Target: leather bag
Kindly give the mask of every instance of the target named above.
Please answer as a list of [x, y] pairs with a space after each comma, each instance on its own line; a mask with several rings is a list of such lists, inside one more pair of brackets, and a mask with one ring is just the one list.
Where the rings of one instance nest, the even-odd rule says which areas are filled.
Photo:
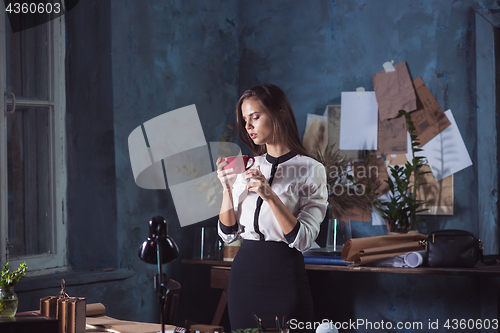
[[458, 230], [450, 229], [448, 230], [439, 230], [429, 234], [426, 241], [421, 245], [426, 245], [427, 261], [429, 267], [473, 267], [482, 257], [482, 252], [483, 248], [482, 241], [478, 239], [470, 232], [463, 230]]

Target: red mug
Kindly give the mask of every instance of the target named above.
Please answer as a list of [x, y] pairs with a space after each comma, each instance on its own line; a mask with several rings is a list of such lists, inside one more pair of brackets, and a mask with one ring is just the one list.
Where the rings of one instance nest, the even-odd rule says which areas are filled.
[[[223, 168], [225, 170], [231, 169], [234, 169], [234, 172], [238, 174], [242, 173], [246, 171], [252, 167], [255, 161], [254, 157], [246, 155], [241, 155], [237, 156], [227, 157], [222, 160], [230, 163]], [[251, 160], [251, 164], [249, 166], [248, 163], [249, 160]]]

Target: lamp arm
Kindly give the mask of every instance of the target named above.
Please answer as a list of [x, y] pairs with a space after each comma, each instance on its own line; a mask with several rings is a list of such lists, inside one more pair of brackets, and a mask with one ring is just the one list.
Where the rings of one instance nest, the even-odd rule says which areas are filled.
[[155, 285], [159, 299], [160, 306], [160, 310], [161, 332], [164, 333], [165, 331], [165, 325], [164, 310], [166, 295], [165, 284], [163, 280], [162, 265], [162, 256], [160, 234], [161, 222], [158, 226], [158, 229], [156, 234], [157, 254], [158, 277]]

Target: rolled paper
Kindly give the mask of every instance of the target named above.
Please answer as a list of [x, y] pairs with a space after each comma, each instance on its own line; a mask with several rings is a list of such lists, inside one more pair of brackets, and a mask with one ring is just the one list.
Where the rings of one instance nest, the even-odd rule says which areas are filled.
[[104, 314], [106, 310], [105, 306], [101, 303], [93, 303], [91, 304], [87, 304], [86, 307], [86, 315], [87, 317], [94, 316], [99, 316]]

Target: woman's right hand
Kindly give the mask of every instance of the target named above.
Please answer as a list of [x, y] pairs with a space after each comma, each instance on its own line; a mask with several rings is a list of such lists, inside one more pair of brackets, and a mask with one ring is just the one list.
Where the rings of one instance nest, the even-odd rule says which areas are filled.
[[237, 175], [234, 171], [234, 169], [223, 170], [225, 169], [222, 169], [230, 163], [226, 161], [224, 161], [219, 157], [216, 162], [217, 168], [217, 176], [220, 181], [222, 185], [224, 190], [227, 191], [231, 190], [233, 185], [236, 180]]

